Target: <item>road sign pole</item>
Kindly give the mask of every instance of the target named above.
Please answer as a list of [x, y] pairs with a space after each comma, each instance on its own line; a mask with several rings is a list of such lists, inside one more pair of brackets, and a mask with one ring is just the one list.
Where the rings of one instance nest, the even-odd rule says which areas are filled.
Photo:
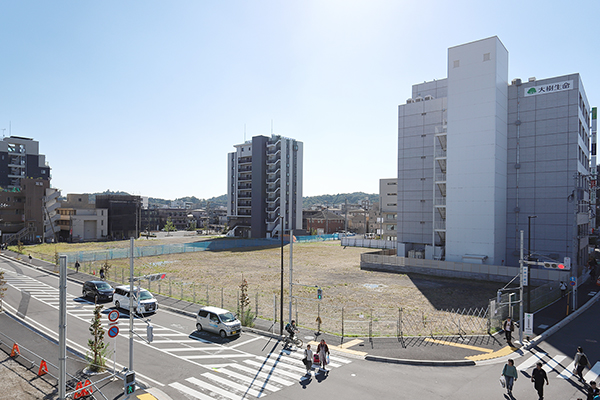
[[59, 380], [59, 400], [66, 400], [66, 331], [67, 311], [66, 307], [67, 279], [67, 268], [66, 270], [67, 258], [64, 254], [59, 257]]
[[133, 259], [134, 251], [134, 238], [130, 238], [130, 280], [129, 313], [129, 371], [133, 371], [133, 346], [134, 342], [133, 333], [134, 322], [133, 317], [133, 303], [132, 299], [134, 292], [134, 263]]

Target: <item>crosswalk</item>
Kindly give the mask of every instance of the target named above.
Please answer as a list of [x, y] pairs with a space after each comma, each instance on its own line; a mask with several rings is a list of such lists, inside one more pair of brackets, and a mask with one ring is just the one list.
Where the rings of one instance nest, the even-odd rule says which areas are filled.
[[[189, 399], [206, 400], [218, 399], [223, 400], [233, 400], [263, 398], [269, 394], [309, 379], [306, 373], [306, 369], [302, 363], [303, 351], [282, 350], [278, 352], [273, 352], [266, 356], [258, 356], [219, 366], [215, 366], [209, 371], [168, 385], [176, 389]], [[334, 369], [349, 364], [352, 360], [332, 354], [327, 369]], [[319, 370], [317, 365], [313, 365], [316, 374], [325, 372]]]
[[[547, 372], [549, 379], [553, 376], [560, 379], [573, 380], [579, 379], [573, 373], [575, 365], [573, 359], [567, 359], [567, 356], [563, 354], [559, 354], [552, 356], [544, 352], [535, 352], [524, 361], [515, 367], [519, 371], [523, 371], [530, 372], [538, 362], [542, 362], [542, 368]], [[593, 381], [600, 383], [599, 379], [600, 373], [600, 361], [594, 364], [590, 370], [586, 368], [584, 378], [586, 382]]]
[[[191, 376], [168, 385], [183, 394], [183, 398], [205, 400], [211, 399], [229, 400], [261, 398], [308, 379], [302, 359], [304, 351], [283, 349], [263, 356], [241, 350], [244, 346], [261, 338], [254, 335], [245, 335], [241, 341], [228, 346], [205, 339], [198, 332], [188, 333], [158, 324], [153, 324], [154, 340], [149, 344], [139, 337], [133, 340], [143, 346], [150, 346], [155, 350], [183, 360], [195, 366], [194, 371], [201, 371]], [[0, 268], [5, 271], [4, 277], [8, 285], [58, 310], [59, 306], [59, 293], [58, 289], [33, 278]], [[95, 305], [79, 296], [67, 294], [67, 311], [69, 318], [75, 318], [88, 322], [92, 321]], [[328, 369], [335, 369], [351, 363], [350, 359], [331, 354]], [[136, 318], [134, 322], [134, 330], [144, 332], [147, 325], [144, 320]], [[102, 316], [103, 325], [108, 322], [107, 314], [111, 306], [109, 302]], [[313, 368], [317, 374], [318, 366], [313, 364]]]

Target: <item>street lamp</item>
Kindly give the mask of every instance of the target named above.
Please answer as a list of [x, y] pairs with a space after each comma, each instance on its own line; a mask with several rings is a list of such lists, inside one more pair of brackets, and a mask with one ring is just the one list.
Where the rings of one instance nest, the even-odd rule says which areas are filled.
[[[531, 257], [532, 253], [531, 248], [531, 219], [536, 218], [537, 218], [537, 215], [532, 215], [528, 216], [528, 244], [527, 248], [528, 252], [528, 261], [531, 261]], [[527, 288], [527, 313], [531, 313], [530, 306], [530, 285], [528, 281]]]

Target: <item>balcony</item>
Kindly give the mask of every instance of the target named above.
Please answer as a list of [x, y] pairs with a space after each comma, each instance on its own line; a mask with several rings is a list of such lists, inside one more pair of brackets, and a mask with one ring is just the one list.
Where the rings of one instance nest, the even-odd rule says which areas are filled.
[[240, 183], [242, 184], [238, 184], [238, 190], [242, 190], [246, 191], [247, 190], [251, 190], [253, 185], [245, 183]]
[[251, 164], [252, 162], [252, 157], [242, 157], [238, 158], [238, 165]]
[[252, 176], [248, 174], [241, 174], [237, 176], [238, 182], [249, 181], [253, 180], [252, 179]]
[[443, 149], [436, 149], [435, 153], [435, 157], [438, 158], [446, 158], [447, 156], [447, 151]]

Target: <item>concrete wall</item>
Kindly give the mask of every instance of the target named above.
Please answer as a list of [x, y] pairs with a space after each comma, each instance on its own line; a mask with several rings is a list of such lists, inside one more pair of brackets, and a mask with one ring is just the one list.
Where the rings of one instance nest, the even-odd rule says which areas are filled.
[[[454, 278], [471, 279], [486, 281], [508, 282], [519, 274], [519, 267], [442, 261], [401, 257], [383, 253], [367, 253], [361, 255], [361, 269], [368, 270], [398, 273], [414, 273]], [[560, 272], [555, 270], [537, 269], [530, 269], [530, 282], [534, 285], [540, 285], [550, 281], [568, 281], [570, 273], [569, 271]]]

